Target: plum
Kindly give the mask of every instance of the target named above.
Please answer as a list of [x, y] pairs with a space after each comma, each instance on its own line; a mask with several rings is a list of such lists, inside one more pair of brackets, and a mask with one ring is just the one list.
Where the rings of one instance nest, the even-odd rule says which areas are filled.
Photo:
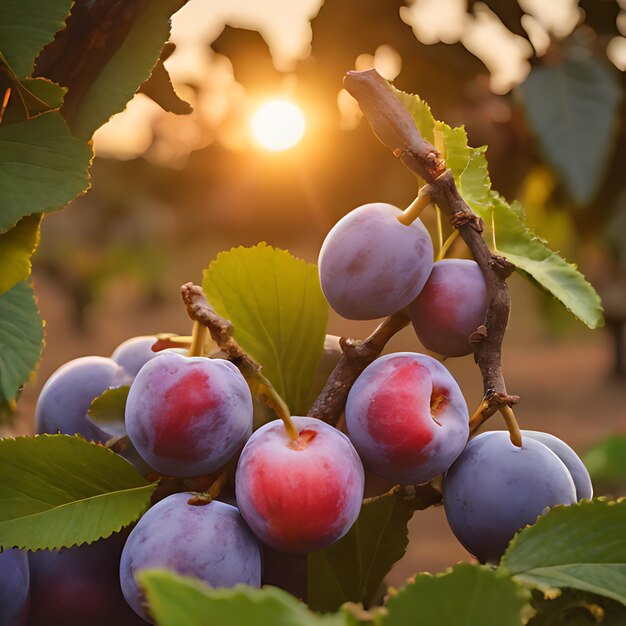
[[409, 306], [409, 311], [415, 332], [425, 348], [443, 356], [454, 357], [470, 354], [472, 350], [469, 340], [470, 335], [484, 322], [488, 306], [488, 297], [486, 284], [481, 269], [475, 261], [462, 259], [444, 259], [434, 264], [431, 274], [417, 297]]
[[10, 549], [0, 553], [0, 625], [5, 626], [17, 626], [23, 624], [28, 609], [29, 599], [29, 575], [28, 560], [26, 554], [16, 549]]
[[127, 533], [118, 533], [92, 543], [54, 551], [43, 550], [29, 554], [32, 599], [29, 626], [136, 626], [145, 623], [127, 605], [121, 591], [119, 579], [120, 557]]
[[246, 525], [235, 507], [216, 500], [201, 506], [189, 505], [192, 493], [177, 493], [167, 497], [149, 509], [132, 531], [123, 550], [120, 565], [120, 580], [123, 593], [129, 605], [142, 617], [149, 619], [144, 607], [143, 595], [134, 577], [142, 569], [158, 568], [165, 569], [181, 575], [193, 576], [213, 587], [231, 587], [240, 583], [259, 587], [261, 582], [261, 549], [256, 539]]
[[237, 368], [230, 361], [200, 357], [187, 357], [171, 352], [163, 352], [143, 366], [130, 387], [125, 411], [126, 427], [131, 441], [140, 455], [152, 467], [169, 476], [190, 477], [210, 473], [221, 467], [240, 449], [252, 430], [252, 399], [247, 383]]
[[396, 219], [403, 213], [398, 207], [384, 203], [372, 203], [361, 206], [347, 214], [330, 230], [321, 248], [318, 264], [322, 289], [331, 307], [343, 317], [362, 320], [373, 319], [389, 315], [405, 307], [416, 298], [430, 274], [433, 264], [433, 248], [429, 234], [419, 219], [407, 226]]
[[245, 446], [238, 463], [236, 477], [236, 497], [241, 514], [255, 534], [267, 545], [285, 552], [310, 552], [327, 546], [346, 534], [359, 515], [364, 492], [364, 471], [360, 460], [348, 438], [335, 428], [317, 419], [304, 417], [292, 417], [293, 422], [299, 434], [297, 441], [290, 439], [282, 422], [275, 420], [263, 426], [254, 433]]
[[125, 384], [127, 376], [122, 368], [112, 359], [96, 356], [88, 356], [75, 359], [64, 364], [53, 373], [44, 385], [39, 396], [35, 413], [37, 434], [48, 433], [53, 434], [58, 432], [70, 435], [79, 434], [87, 439], [102, 442], [108, 440], [110, 436], [87, 419], [87, 413], [93, 399], [100, 395], [109, 388]]
[[443, 493], [446, 516], [452, 531], [465, 548], [482, 562], [497, 563], [516, 532], [535, 521], [547, 508], [560, 504], [570, 505], [577, 501], [575, 484], [567, 467], [555, 453], [544, 444], [529, 436], [524, 437], [521, 449], [511, 443], [508, 431], [491, 431], [483, 433], [472, 439], [444, 477]]
[[159, 354], [151, 350], [157, 339], [155, 336], [138, 336], [129, 339], [120, 344], [111, 355], [111, 359], [123, 367], [129, 378], [129, 385], [143, 366], [143, 365]]
[[379, 476], [400, 484], [422, 484], [446, 471], [463, 450], [469, 434], [469, 414], [464, 398], [456, 381], [442, 364], [429, 356], [407, 352], [401, 352], [384, 356], [371, 363], [361, 374], [349, 392], [345, 413], [348, 434], [366, 467]]
[[583, 462], [570, 446], [555, 436], [547, 433], [536, 431], [522, 430], [523, 437], [529, 437], [542, 443], [555, 453], [565, 465], [570, 473], [575, 484], [577, 500], [590, 499], [593, 497], [593, 487], [589, 473]]

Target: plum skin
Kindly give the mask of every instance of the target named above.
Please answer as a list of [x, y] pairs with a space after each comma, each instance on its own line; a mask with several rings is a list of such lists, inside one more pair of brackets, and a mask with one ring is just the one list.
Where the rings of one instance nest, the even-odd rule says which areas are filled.
[[46, 433], [53, 434], [58, 432], [70, 435], [81, 434], [85, 439], [103, 442], [111, 437], [87, 419], [87, 415], [91, 402], [109, 388], [125, 384], [126, 375], [123, 369], [112, 359], [96, 356], [86, 356], [69, 361], [56, 370], [45, 383], [38, 398], [35, 415], [36, 423], [36, 433], [41, 434]]
[[54, 551], [45, 550], [29, 553], [31, 576], [31, 613], [28, 622], [29, 626], [110, 626], [134, 626], [145, 624], [127, 604], [122, 594], [119, 581], [119, 565], [121, 553], [127, 533], [123, 531], [92, 543]]
[[195, 506], [188, 503], [193, 493], [177, 493], [167, 497], [149, 509], [132, 531], [123, 549], [120, 564], [120, 579], [122, 591], [126, 600], [136, 613], [146, 619], [150, 620], [144, 608], [143, 595], [134, 577], [140, 570], [154, 568], [165, 569], [181, 575], [193, 576], [213, 587], [231, 587], [239, 583], [259, 587], [261, 582], [261, 549], [256, 539], [247, 527], [237, 509], [231, 505], [215, 500], [205, 505]]
[[130, 388], [125, 413], [127, 431], [130, 439], [140, 455], [151, 467], [170, 476], [189, 477], [210, 473], [221, 467], [238, 451], [252, 431], [252, 399], [247, 383], [237, 368], [226, 360], [201, 357], [185, 357], [175, 353], [163, 352], [143, 366]]
[[136, 376], [144, 364], [159, 354], [151, 350], [157, 339], [155, 336], [138, 336], [129, 339], [121, 343], [112, 353], [111, 358], [121, 366], [129, 377], [129, 385]]
[[28, 608], [30, 586], [28, 560], [26, 554], [16, 549], [10, 549], [0, 553], [0, 623], [4, 626], [17, 626], [22, 623]]
[[362, 320], [373, 319], [390, 315], [405, 307], [416, 298], [430, 274], [433, 264], [433, 246], [429, 235], [419, 218], [407, 227], [397, 219], [402, 212], [398, 207], [384, 203], [371, 203], [360, 206], [344, 216], [328, 233], [321, 248], [318, 263], [322, 290], [331, 307], [340, 315], [349, 319]]
[[467, 550], [482, 562], [498, 562], [516, 532], [535, 521], [548, 508], [559, 504], [570, 505], [577, 501], [575, 484], [566, 466], [556, 454], [542, 443], [528, 436], [523, 437], [523, 444], [520, 449], [511, 443], [508, 431], [490, 431], [481, 434], [470, 441], [463, 452], [445, 475], [443, 485], [443, 497], [446, 516], [454, 534]]
[[402, 484], [422, 484], [445, 472], [461, 453], [469, 437], [469, 414], [463, 395], [456, 381], [443, 365], [429, 356], [408, 352], [388, 354], [376, 360], [363, 371], [349, 392], [345, 413], [348, 435], [367, 468], [380, 477]]
[[280, 551], [302, 553], [320, 549], [336, 541], [346, 534], [358, 517], [361, 508], [364, 491], [364, 471], [360, 460], [348, 438], [335, 428], [317, 419], [305, 417], [291, 417], [300, 435], [297, 442], [291, 441], [281, 420], [275, 420], [263, 426], [254, 433], [245, 446], [238, 463], [236, 477], [236, 498], [242, 515], [254, 533], [266, 544]]
[[445, 259], [435, 263], [431, 273], [423, 288], [417, 297], [409, 306], [410, 317], [416, 333], [424, 347], [438, 354], [449, 357], [465, 356], [473, 350], [468, 338], [480, 325], [484, 324], [488, 305], [487, 287], [481, 269], [475, 261], [462, 259]]

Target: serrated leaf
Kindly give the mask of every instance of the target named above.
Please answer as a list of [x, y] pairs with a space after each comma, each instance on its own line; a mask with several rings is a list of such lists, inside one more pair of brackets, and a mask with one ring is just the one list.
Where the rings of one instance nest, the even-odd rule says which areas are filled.
[[309, 554], [307, 567], [308, 577], [308, 588], [307, 601], [313, 610], [326, 612], [336, 610], [345, 602], [360, 602], [367, 606], [371, 603], [383, 580], [393, 564], [404, 555], [408, 542], [407, 525], [415, 509], [397, 490], [364, 502], [359, 517], [351, 529], [342, 539], [322, 550]]
[[430, 108], [428, 104], [415, 94], [409, 94], [395, 88], [392, 84], [392, 89], [398, 98], [411, 114], [420, 133], [424, 139], [434, 145], [434, 133], [435, 121]]
[[501, 562], [501, 568], [509, 572], [518, 581], [543, 590], [568, 587], [597, 594], [626, 604], [626, 500], [610, 502], [600, 500], [588, 501], [584, 500], [574, 505], [555, 507], [547, 514], [539, 518], [536, 523], [517, 534], [509, 546]]
[[590, 201], [600, 185], [615, 137], [621, 92], [618, 78], [607, 63], [592, 58], [582, 59], [566, 58], [559, 64], [533, 68], [520, 89], [523, 95], [528, 119], [548, 160], [564, 181], [572, 197], [578, 204], [583, 205]]
[[27, 382], [38, 363], [43, 346], [43, 323], [38, 312], [32, 289], [29, 283], [25, 281], [19, 283], [0, 296], [0, 405], [4, 406], [5, 410], [13, 406], [23, 384]]
[[56, 32], [62, 29], [74, 0], [4, 0], [2, 4], [2, 19], [0, 23], [0, 50], [15, 73], [20, 78], [24, 78], [32, 73], [34, 62], [44, 45], [53, 39]]
[[[463, 127], [452, 128], [443, 122], [435, 121], [433, 135], [437, 139], [436, 144], [453, 173], [461, 194], [470, 207], [485, 222], [485, 238], [490, 247], [516, 265], [521, 274], [552, 294], [573, 314], [590, 328], [601, 327], [604, 322], [600, 298], [594, 289], [577, 269], [548, 247], [547, 243], [539, 238], [527, 227], [523, 209], [516, 204], [512, 207], [498, 194], [492, 191], [486, 157], [486, 147], [472, 148], [467, 144], [467, 135]], [[428, 128], [431, 122], [424, 122], [424, 105], [417, 97], [395, 91], [412, 114], [417, 125]]]
[[147, 508], [156, 485], [147, 481], [124, 459], [101, 445], [88, 442], [81, 438], [64, 435], [40, 435], [0, 440], [0, 547], [4, 549], [14, 547], [31, 550], [56, 549], [93, 541], [117, 531], [137, 519]]
[[114, 114], [122, 111], [128, 102], [143, 83], [150, 77], [152, 70], [157, 63], [162, 49], [169, 36], [170, 28], [170, 16], [185, 4], [186, 0], [157, 0], [145, 4], [144, 10], [134, 21], [130, 30], [121, 44], [95, 79], [82, 99], [71, 121], [72, 130], [77, 136], [87, 139]]
[[115, 437], [120, 437], [126, 435], [125, 418], [125, 411], [126, 403], [130, 387], [125, 385], [107, 390], [93, 400], [88, 411], [88, 419], [110, 436]]
[[234, 324], [234, 336], [240, 344], [263, 368], [263, 373], [286, 402], [294, 415], [306, 415], [308, 391], [323, 350], [328, 312], [328, 307], [321, 290], [316, 266], [294, 257], [287, 252], [262, 243], [250, 248], [241, 247], [220, 253], [205, 271], [202, 285], [208, 300], [218, 313]]
[[0, 266], [2, 270], [0, 277], [0, 295], [12, 288], [19, 282], [27, 279], [31, 272], [31, 257], [37, 246], [39, 241], [40, 227], [42, 214], [34, 214], [23, 218], [12, 228], [7, 232], [0, 234]]
[[236, 625], [291, 626], [339, 626], [345, 623], [341, 615], [326, 616], [316, 615], [307, 609], [305, 605], [289, 594], [277, 588], [267, 587], [260, 589], [239, 585], [231, 589], [214, 589], [193, 578], [184, 577], [162, 570], [146, 570], [139, 573], [137, 577], [147, 596], [151, 614], [159, 626], [232, 626]]
[[61, 208], [89, 187], [88, 170], [92, 156], [92, 148], [86, 143], [73, 137], [58, 111], [52, 111], [22, 122], [0, 127], [0, 187], [3, 191], [3, 203], [0, 215], [0, 232], [5, 232], [23, 217], [35, 213], [45, 213]]
[[493, 223], [495, 227], [496, 252], [501, 254], [514, 264], [522, 273], [527, 275], [540, 286], [557, 298], [565, 307], [590, 328], [598, 328], [604, 325], [603, 310], [600, 297], [592, 286], [576, 268], [550, 249], [547, 244], [528, 229], [519, 217], [519, 212], [514, 211], [502, 198], [494, 193], [492, 197]]
[[522, 626], [521, 611], [527, 602], [529, 595], [527, 591], [509, 578], [490, 568], [462, 563], [453, 568], [449, 573], [434, 576], [427, 574], [418, 574], [413, 582], [409, 584], [390, 597], [386, 605], [388, 613], [380, 619], [381, 626], [406, 626], [410, 624], [420, 624], [431, 626]]
[[583, 457], [583, 461], [589, 472], [593, 482], [605, 482], [620, 481], [626, 483], [626, 435], [614, 435], [590, 448]]

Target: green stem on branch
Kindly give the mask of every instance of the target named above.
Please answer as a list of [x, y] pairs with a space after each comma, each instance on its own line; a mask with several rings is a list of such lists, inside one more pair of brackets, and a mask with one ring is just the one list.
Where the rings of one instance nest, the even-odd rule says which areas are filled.
[[430, 195], [426, 192], [422, 190], [426, 189], [423, 187], [410, 205], [397, 218], [401, 223], [408, 226], [414, 222], [421, 214], [426, 207], [430, 204], [431, 200]]
[[437, 261], [444, 259], [449, 249], [454, 242], [459, 236], [459, 230], [454, 230], [450, 236], [446, 240], [440, 248], [439, 254], [437, 256]]
[[436, 205], [436, 219], [437, 237], [438, 251], [439, 251], [437, 255], [436, 260], [440, 260], [442, 254], [443, 242], [443, 230], [441, 212], [440, 208]]
[[196, 320], [194, 322], [190, 348], [189, 346], [188, 357], [200, 356], [204, 356], [205, 343], [207, 332], [207, 328]]
[[510, 434], [511, 443], [518, 447], [522, 447], [522, 434], [511, 406], [505, 405], [498, 407], [505, 421]]

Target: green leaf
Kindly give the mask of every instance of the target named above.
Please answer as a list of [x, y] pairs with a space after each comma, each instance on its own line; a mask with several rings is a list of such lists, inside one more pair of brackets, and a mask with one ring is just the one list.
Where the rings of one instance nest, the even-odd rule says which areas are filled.
[[617, 74], [607, 63], [592, 58], [578, 59], [567, 58], [558, 64], [534, 68], [520, 88], [523, 95], [528, 119], [548, 160], [564, 181], [572, 197], [578, 204], [583, 205], [590, 201], [601, 183], [616, 136], [621, 91]]
[[323, 351], [328, 310], [320, 285], [316, 266], [294, 257], [287, 252], [262, 243], [252, 248], [241, 247], [220, 253], [205, 271], [202, 285], [208, 300], [218, 313], [234, 323], [234, 336], [240, 344], [263, 368], [263, 373], [286, 402], [294, 415], [306, 415], [308, 391]]
[[125, 418], [125, 413], [126, 403], [130, 387], [125, 385], [107, 390], [93, 400], [88, 411], [88, 418], [97, 426], [111, 436], [118, 437], [126, 435]]
[[81, 102], [71, 122], [72, 129], [77, 136], [87, 139], [114, 114], [123, 110], [127, 103], [143, 83], [150, 77], [152, 70], [158, 62], [164, 43], [169, 38], [170, 26], [170, 16], [184, 4], [187, 0], [155, 0], [146, 4], [145, 9], [135, 21], [125, 39], [89, 88]]
[[604, 626], [624, 626], [626, 622], [626, 607], [614, 601], [588, 593], [566, 589], [555, 598], [544, 598], [542, 593], [534, 591], [532, 605], [537, 614], [528, 622], [528, 626], [592, 626], [600, 623]]
[[[519, 217], [519, 213], [512, 209], [501, 197], [494, 193], [492, 197], [493, 201], [493, 223], [495, 227], [496, 252], [501, 254], [514, 264], [520, 271], [554, 296], [571, 312], [591, 329], [604, 325], [603, 311], [600, 297], [592, 286], [576, 268], [550, 249], [547, 244], [528, 229]], [[487, 228], [488, 236], [492, 228]]]
[[0, 405], [10, 409], [14, 407], [16, 399], [23, 384], [27, 382], [38, 363], [43, 346], [43, 324], [38, 312], [32, 289], [29, 283], [24, 281], [19, 283], [0, 296]]
[[344, 619], [341, 615], [319, 616], [308, 610], [305, 605], [289, 594], [277, 588], [267, 587], [260, 589], [239, 585], [231, 589], [214, 589], [193, 578], [179, 576], [164, 570], [146, 570], [138, 573], [138, 580], [146, 593], [151, 613], [158, 626], [233, 626], [237, 625], [280, 626], [339, 626], [345, 624]]
[[626, 482], [626, 435], [614, 435], [597, 444], [588, 450], [583, 457], [583, 461], [589, 472], [593, 482], [610, 482], [617, 481]]
[[2, 20], [0, 20], [0, 50], [15, 73], [20, 78], [24, 78], [32, 73], [34, 62], [44, 45], [52, 40], [56, 32], [63, 28], [74, 0], [4, 0], [2, 4]]
[[500, 566], [513, 575], [518, 581], [543, 590], [567, 587], [597, 594], [626, 604], [626, 500], [615, 502], [595, 501], [582, 501], [575, 505], [554, 507], [548, 514], [541, 516], [535, 524], [518, 533], [509, 546]]
[[48, 212], [61, 208], [89, 186], [88, 172], [92, 153], [90, 145], [71, 136], [69, 131], [59, 112], [52, 111], [22, 122], [0, 127], [0, 187], [3, 191], [3, 205], [0, 217], [0, 232], [5, 232], [23, 217], [35, 213]]
[[124, 459], [103, 446], [65, 435], [41, 435], [0, 440], [0, 546], [4, 549], [14, 547], [31, 550], [62, 548], [107, 537], [137, 519], [147, 509], [156, 484], [149, 483]]
[[415, 94], [409, 94], [395, 88], [392, 84], [392, 88], [398, 98], [411, 114], [420, 133], [424, 139], [434, 145], [434, 133], [435, 121], [430, 108], [428, 104]]
[[308, 603], [313, 610], [326, 612], [336, 610], [345, 602], [351, 601], [370, 605], [382, 582], [392, 565], [404, 555], [408, 542], [407, 525], [415, 509], [409, 500], [403, 498], [401, 492], [396, 488], [386, 495], [364, 501], [359, 517], [348, 533], [337, 542], [320, 551], [310, 553], [308, 557]]
[[449, 573], [436, 575], [420, 574], [415, 577], [415, 581], [390, 597], [386, 605], [388, 612], [380, 621], [381, 626], [407, 626], [412, 623], [427, 626], [521, 626], [521, 611], [527, 602], [528, 592], [505, 575], [486, 567], [462, 563], [453, 568]]
[[0, 295], [12, 288], [19, 282], [29, 278], [31, 271], [31, 257], [37, 246], [39, 241], [41, 218], [42, 214], [34, 214], [23, 218], [12, 228], [7, 232], [0, 234], [0, 266], [2, 270], [0, 277]]

